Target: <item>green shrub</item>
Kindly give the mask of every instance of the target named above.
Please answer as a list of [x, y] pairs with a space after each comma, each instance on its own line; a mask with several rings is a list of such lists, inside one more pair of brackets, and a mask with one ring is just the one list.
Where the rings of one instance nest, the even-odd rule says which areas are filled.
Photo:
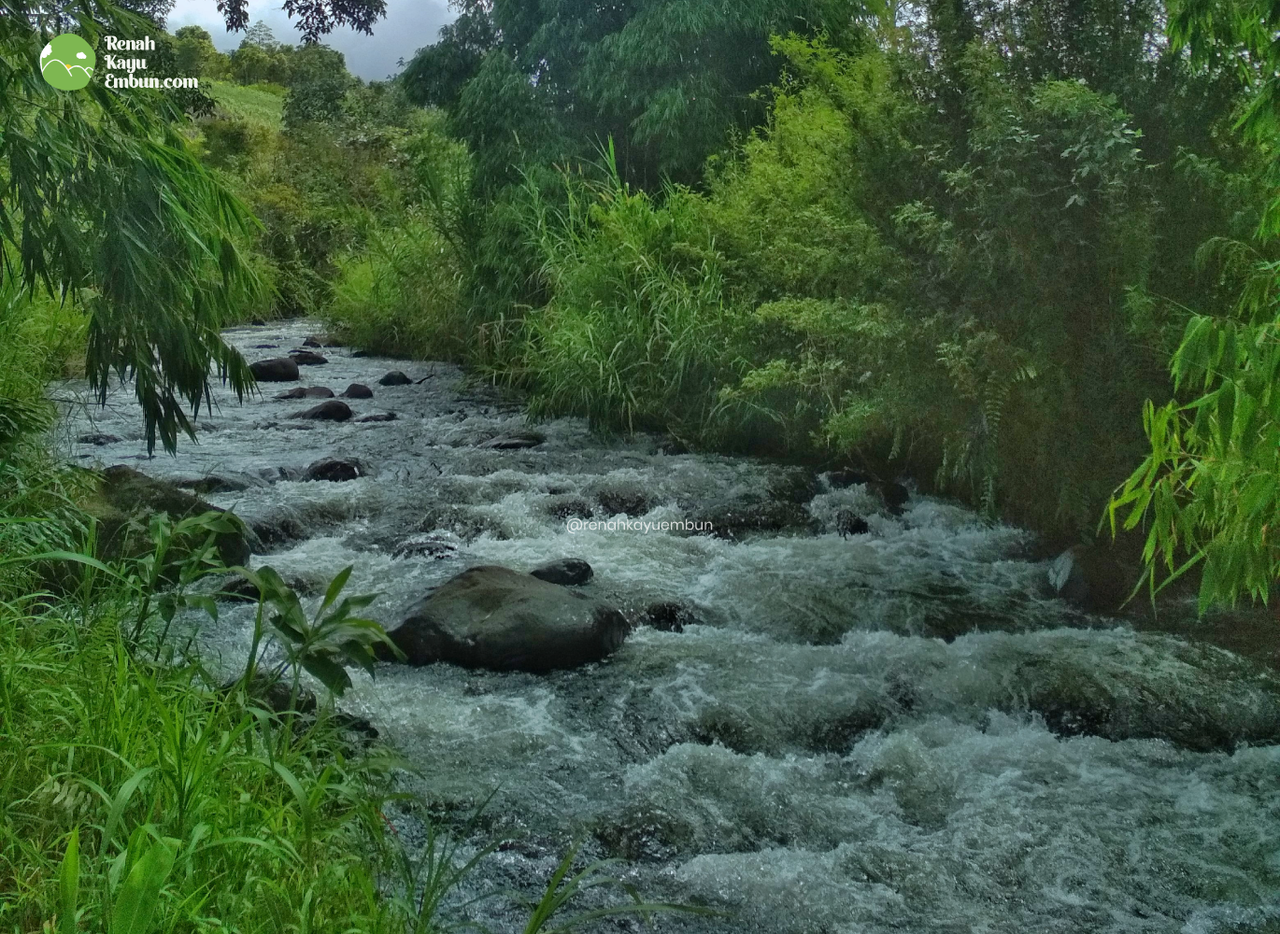
[[333, 330], [352, 343], [377, 352], [431, 359], [462, 360], [470, 341], [470, 325], [459, 300], [459, 265], [452, 247], [421, 212], [410, 211], [401, 225], [390, 229], [371, 231], [364, 251], [339, 259], [339, 272], [332, 304], [322, 312], [322, 317]]
[[587, 417], [595, 427], [612, 429], [665, 428], [700, 430], [714, 400], [715, 387], [726, 378], [738, 319], [727, 299], [724, 262], [709, 231], [700, 198], [680, 188], [667, 189], [661, 202], [620, 182], [615, 169], [607, 182], [571, 192], [563, 214], [543, 209], [535, 213], [527, 234], [538, 243], [542, 258], [542, 281], [551, 301], [525, 316], [528, 349], [525, 364], [534, 392], [532, 411], [543, 414], [569, 413]]

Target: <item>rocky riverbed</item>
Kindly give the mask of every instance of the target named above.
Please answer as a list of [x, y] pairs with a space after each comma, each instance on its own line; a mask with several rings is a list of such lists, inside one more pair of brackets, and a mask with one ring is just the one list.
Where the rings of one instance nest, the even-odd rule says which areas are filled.
[[[594, 856], [622, 856], [620, 871], [651, 900], [707, 904], [722, 915], [657, 919], [657, 930], [794, 934], [897, 932], [1256, 932], [1280, 930], [1280, 684], [1272, 670], [1210, 644], [1085, 614], [1052, 596], [1047, 563], [1024, 531], [985, 523], [966, 509], [900, 488], [739, 459], [679, 453], [657, 439], [601, 440], [576, 419], [528, 425], [519, 407], [471, 386], [454, 366], [362, 357], [345, 348], [311, 347], [298, 368], [264, 367], [279, 378], [242, 406], [219, 388], [217, 409], [198, 418], [199, 444], [183, 443], [177, 457], [146, 457], [140, 415], [126, 386], [101, 411], [72, 405], [84, 388], [67, 384], [66, 447], [82, 464], [123, 465], [182, 484], [243, 517], [254, 532], [254, 558], [314, 597], [341, 568], [353, 564], [352, 592], [380, 592], [369, 613], [392, 628], [429, 589], [478, 564], [525, 572], [554, 559], [585, 558], [595, 574], [575, 590], [619, 610], [635, 628], [605, 660], [547, 674], [384, 663], [343, 701], [415, 766], [403, 781], [419, 801], [392, 815], [412, 846], [427, 816], [459, 832], [480, 802], [490, 800], [466, 843], [514, 838], [484, 861], [461, 895], [537, 891], [575, 838]], [[287, 356], [315, 327], [296, 321], [228, 332], [251, 362]], [[205, 650], [234, 668], [247, 646], [249, 610], [231, 603], [200, 635]], [[502, 894], [473, 904], [469, 912], [493, 931], [519, 931], [520, 910]], [[604, 930], [640, 929], [624, 919]], [[622, 529], [620, 517], [649, 523]]]

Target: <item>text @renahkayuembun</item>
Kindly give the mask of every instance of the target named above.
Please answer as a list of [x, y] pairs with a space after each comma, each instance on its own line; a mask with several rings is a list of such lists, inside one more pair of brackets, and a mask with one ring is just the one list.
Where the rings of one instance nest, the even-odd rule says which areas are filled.
[[633, 519], [626, 517], [615, 517], [608, 519], [585, 519], [573, 517], [566, 520], [566, 530], [571, 533], [586, 531], [651, 533], [658, 532], [695, 532], [708, 533], [714, 531], [712, 522], [699, 520], [659, 520]]

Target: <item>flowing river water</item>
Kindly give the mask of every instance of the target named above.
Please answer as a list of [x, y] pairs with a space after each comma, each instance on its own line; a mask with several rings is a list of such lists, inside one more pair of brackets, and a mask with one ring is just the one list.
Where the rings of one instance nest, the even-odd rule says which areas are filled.
[[[1084, 615], [1052, 597], [1029, 535], [938, 499], [915, 495], [897, 512], [861, 484], [838, 489], [799, 470], [737, 458], [664, 452], [657, 439], [602, 440], [573, 418], [528, 426], [520, 408], [465, 383], [457, 367], [359, 356], [344, 348], [323, 348], [328, 364], [302, 367], [302, 386], [371, 385], [374, 398], [350, 402], [357, 418], [339, 424], [288, 418], [316, 401], [272, 398], [299, 383], [268, 384], [242, 406], [225, 390], [176, 457], [146, 458], [140, 413], [127, 386], [112, 394], [106, 410], [72, 407], [64, 429], [70, 453], [84, 464], [125, 464], [169, 480], [219, 479], [209, 501], [240, 513], [262, 539], [253, 563], [268, 564], [313, 598], [342, 567], [355, 565], [349, 592], [380, 592], [369, 613], [391, 628], [426, 589], [477, 563], [526, 570], [556, 557], [585, 557], [596, 572], [585, 590], [633, 614], [654, 601], [680, 601], [693, 615], [681, 633], [640, 626], [606, 662], [547, 676], [382, 664], [373, 680], [361, 675], [341, 706], [367, 719], [415, 768], [403, 781], [419, 800], [392, 815], [409, 846], [419, 842], [424, 814], [457, 832], [480, 802], [490, 799], [466, 846], [499, 836], [515, 838], [483, 861], [460, 895], [539, 890], [571, 842], [585, 838], [587, 855], [624, 857], [615, 869], [650, 900], [704, 904], [723, 914], [658, 918], [656, 930], [796, 934], [896, 932], [1280, 932], [1280, 683], [1270, 670], [1208, 644]], [[729, 520], [772, 510], [804, 519], [780, 530], [737, 535], [568, 529], [572, 517]], [[234, 668], [247, 648], [250, 609], [232, 603], [200, 632], [205, 651]], [[250, 361], [298, 348], [314, 324], [291, 322], [227, 332]], [[307, 465], [329, 455], [361, 459], [370, 474], [347, 482], [302, 481]], [[469, 913], [495, 932], [521, 930], [521, 912], [503, 894], [474, 903]], [[483, 442], [535, 427], [546, 439], [534, 448], [502, 449]], [[838, 535], [841, 514], [865, 517], [866, 533]], [[391, 368], [405, 371], [415, 383], [384, 387], [376, 381]], [[637, 921], [620, 918], [601, 930], [641, 930]], [[394, 421], [358, 421], [391, 411]]]

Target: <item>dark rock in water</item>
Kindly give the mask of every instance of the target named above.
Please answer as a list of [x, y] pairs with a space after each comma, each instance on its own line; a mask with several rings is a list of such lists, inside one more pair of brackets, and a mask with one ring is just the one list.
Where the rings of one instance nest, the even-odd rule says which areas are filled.
[[398, 418], [395, 412], [385, 412], [381, 413], [375, 413], [363, 416], [357, 419], [357, 423], [368, 423], [389, 422], [394, 421]]
[[547, 514], [557, 519], [564, 520], [571, 518], [588, 518], [592, 516], [594, 511], [592, 503], [583, 497], [569, 494], [550, 495], [542, 507]]
[[302, 347], [307, 348], [318, 348], [322, 347], [322, 343], [314, 337], [308, 336], [302, 341]]
[[308, 398], [333, 398], [335, 394], [332, 390], [326, 387], [297, 387], [274, 397], [278, 400]]
[[398, 371], [390, 371], [378, 380], [379, 384], [385, 386], [398, 386], [411, 384], [413, 382], [404, 372]]
[[821, 485], [816, 475], [810, 470], [802, 468], [784, 468], [769, 480], [767, 488], [768, 496], [771, 500], [801, 504], [808, 503], [821, 491]]
[[731, 540], [736, 540], [753, 533], [777, 533], [786, 531], [813, 532], [816, 527], [813, 518], [802, 504], [781, 502], [749, 502], [745, 503], [732, 503], [700, 515], [696, 521], [709, 524], [704, 533]]
[[88, 444], [98, 446], [102, 446], [115, 443], [122, 441], [120, 437], [111, 434], [103, 433], [90, 433], [81, 435], [77, 439], [77, 443], [82, 444]]
[[261, 545], [267, 547], [275, 547], [306, 539], [312, 533], [299, 519], [289, 513], [280, 513], [267, 516], [250, 519], [250, 527]]
[[332, 458], [326, 458], [315, 462], [308, 466], [304, 475], [303, 479], [309, 481], [344, 482], [354, 480], [362, 476], [366, 476], [367, 472], [359, 461], [354, 459]]
[[478, 447], [490, 449], [506, 450], [530, 448], [540, 445], [546, 441], [545, 435], [534, 431], [514, 433], [495, 437], [481, 443]]
[[832, 489], [843, 489], [853, 485], [866, 484], [872, 484], [877, 482], [876, 478], [866, 472], [848, 468], [830, 471], [826, 476], [827, 481]]
[[879, 484], [878, 490], [882, 498], [891, 511], [898, 512], [908, 502], [910, 495], [909, 491], [905, 485], [892, 481], [884, 481]]
[[280, 346], [275, 343], [261, 343], [253, 345], [253, 349], [276, 349]]
[[350, 356], [354, 358], [368, 358], [376, 356], [374, 352], [364, 349], [358, 349], [351, 352]]
[[[313, 714], [317, 708], [316, 694], [304, 687], [300, 687], [295, 694], [287, 680], [258, 672], [247, 686], [246, 691], [249, 700], [255, 702], [264, 709], [277, 714], [291, 712], [303, 714]], [[238, 682], [232, 681], [222, 685], [223, 692], [228, 692], [235, 688]]]
[[300, 365], [323, 365], [329, 362], [323, 355], [307, 350], [294, 350], [290, 352], [290, 358]]
[[207, 476], [176, 481], [177, 486], [189, 489], [198, 494], [205, 495], [216, 493], [241, 492], [248, 489], [254, 485], [247, 479], [209, 475]]
[[374, 393], [368, 386], [357, 383], [352, 383], [341, 395], [341, 397], [355, 399], [366, 399], [373, 398]]
[[[1092, 735], [1115, 741], [1135, 739], [1162, 739], [1178, 747], [1201, 752], [1232, 752], [1238, 744], [1273, 745], [1280, 741], [1280, 678], [1275, 673], [1214, 646], [1184, 642], [1165, 635], [1138, 635], [1115, 633], [1113, 653], [1099, 654], [1096, 643], [1107, 636], [1064, 631], [1044, 638], [1052, 642], [1028, 653], [997, 684], [1016, 684], [1020, 703], [1041, 715], [1049, 729], [1061, 736]], [[1071, 651], [1070, 643], [1089, 638], [1095, 643], [1089, 652]], [[1001, 654], [1012, 661], [1011, 646]]]
[[547, 582], [564, 586], [576, 586], [588, 583], [593, 578], [593, 570], [587, 561], [580, 558], [565, 558], [539, 566], [530, 572], [532, 576]]
[[461, 547], [461, 540], [453, 532], [438, 531], [409, 537], [396, 545], [392, 552], [393, 556], [401, 558], [418, 556], [442, 559], [457, 554]]
[[[169, 483], [151, 478], [128, 466], [118, 465], [103, 470], [99, 497], [88, 505], [88, 511], [99, 520], [100, 532], [98, 543], [99, 554], [108, 557], [135, 555], [149, 551], [152, 545], [142, 536], [130, 536], [131, 525], [136, 524], [146, 528], [151, 516], [165, 512], [173, 522], [209, 511], [223, 513], [227, 511], [211, 505]], [[244, 565], [250, 558], [250, 536], [243, 523], [232, 515], [236, 529], [218, 535], [216, 541], [220, 558], [226, 565]], [[185, 549], [177, 548], [173, 555], [176, 559]]]
[[1060, 554], [1049, 567], [1048, 580], [1051, 591], [1064, 600], [1090, 612], [1113, 613], [1119, 610], [1141, 573], [1138, 568], [1126, 569], [1122, 561], [1104, 545], [1096, 544], [1091, 546], [1075, 545]]
[[699, 621], [695, 613], [682, 603], [675, 601], [662, 601], [650, 605], [644, 612], [642, 622], [659, 631], [681, 633], [686, 625], [694, 624]]
[[891, 512], [898, 512], [909, 501], [910, 493], [906, 486], [895, 481], [883, 481], [866, 472], [853, 469], [838, 469], [826, 474], [827, 483], [833, 489], [841, 489], [856, 485], [866, 485], [868, 489], [877, 493]]
[[[482, 565], [457, 575], [413, 606], [403, 624], [388, 635], [410, 663], [418, 666], [444, 660], [467, 667], [538, 672], [574, 667], [603, 658], [621, 646], [630, 628], [625, 618], [615, 609], [575, 591], [503, 567]], [[381, 656], [389, 660], [390, 653], [382, 649]]]
[[630, 487], [601, 489], [596, 495], [596, 499], [605, 514], [611, 516], [624, 514], [632, 518], [640, 517], [649, 512], [652, 504], [649, 495], [642, 490]]
[[836, 517], [836, 530], [842, 538], [852, 535], [867, 534], [870, 530], [869, 525], [863, 517], [849, 510], [840, 510]]
[[258, 382], [279, 382], [294, 381], [300, 378], [298, 363], [291, 359], [283, 357], [278, 357], [256, 362], [250, 365], [250, 370]]
[[305, 411], [293, 414], [288, 418], [299, 419], [337, 421], [344, 421], [350, 419], [353, 413], [347, 404], [335, 399], [331, 399]]

